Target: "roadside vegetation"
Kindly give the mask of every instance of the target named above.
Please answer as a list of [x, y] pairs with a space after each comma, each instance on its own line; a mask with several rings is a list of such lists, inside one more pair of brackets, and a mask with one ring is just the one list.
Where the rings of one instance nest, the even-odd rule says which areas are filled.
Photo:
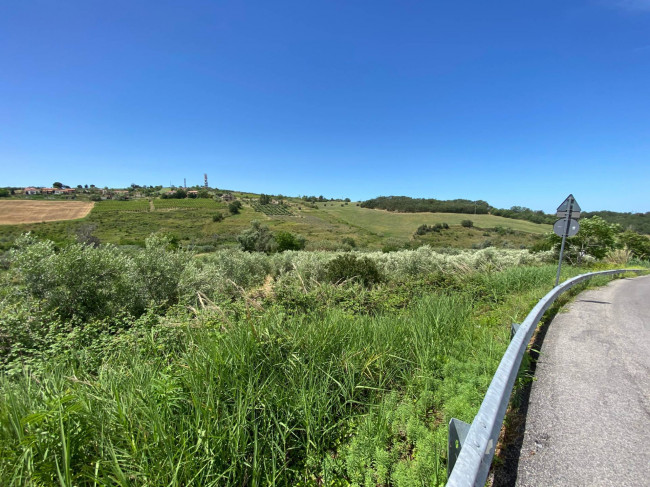
[[[510, 322], [522, 319], [536, 301], [552, 287], [555, 275], [554, 253], [494, 249], [437, 251], [428, 246], [393, 252], [249, 252], [230, 248], [198, 257], [178, 247], [171, 238], [153, 234], [142, 249], [74, 244], [62, 245], [23, 235], [7, 256], [0, 294], [0, 484], [5, 485], [396, 485], [441, 485], [445, 480], [447, 422], [452, 416], [468, 421], [473, 417], [509, 339]], [[253, 240], [268, 242], [263, 226], [252, 226]], [[585, 270], [567, 266], [565, 277]]]

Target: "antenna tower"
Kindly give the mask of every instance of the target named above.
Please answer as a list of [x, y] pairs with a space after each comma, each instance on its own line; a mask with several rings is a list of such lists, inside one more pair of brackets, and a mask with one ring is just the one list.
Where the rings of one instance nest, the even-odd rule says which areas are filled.
[[184, 189], [187, 189], [186, 182], [186, 178], [184, 178]]
[[207, 173], [204, 173], [204, 186], [207, 190], [208, 186], [208, 177]]

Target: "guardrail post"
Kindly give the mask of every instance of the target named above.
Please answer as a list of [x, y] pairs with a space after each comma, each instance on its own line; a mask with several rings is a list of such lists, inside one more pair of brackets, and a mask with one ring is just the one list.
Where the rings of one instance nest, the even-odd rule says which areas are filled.
[[450, 475], [453, 469], [471, 425], [455, 418], [452, 418], [449, 424], [447, 464], [447, 474]]
[[511, 330], [510, 339], [512, 340], [516, 334], [519, 329], [521, 325], [522, 324], [516, 323], [512, 323], [511, 326]]

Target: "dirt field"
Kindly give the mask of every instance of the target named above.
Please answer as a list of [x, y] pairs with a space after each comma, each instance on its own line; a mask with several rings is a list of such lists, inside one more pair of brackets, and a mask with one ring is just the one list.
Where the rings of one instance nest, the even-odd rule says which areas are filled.
[[48, 221], [71, 220], [85, 217], [91, 210], [94, 204], [91, 202], [69, 201], [39, 201], [17, 200], [9, 200], [5, 201], [0, 201], [0, 224], [8, 224], [35, 223]]

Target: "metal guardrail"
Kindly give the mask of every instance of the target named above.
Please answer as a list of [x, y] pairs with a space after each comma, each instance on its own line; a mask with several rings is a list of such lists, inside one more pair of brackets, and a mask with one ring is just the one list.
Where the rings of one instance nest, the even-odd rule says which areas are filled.
[[627, 272], [642, 272], [648, 269], [621, 269], [583, 274], [568, 280], [554, 288], [538, 302], [519, 326], [513, 325], [514, 336], [500, 363], [478, 412], [471, 425], [455, 419], [450, 420], [448, 442], [448, 487], [484, 486], [487, 478], [514, 383], [517, 377], [521, 361], [538, 323], [546, 311], [560, 295], [577, 284], [598, 275], [617, 274]]

